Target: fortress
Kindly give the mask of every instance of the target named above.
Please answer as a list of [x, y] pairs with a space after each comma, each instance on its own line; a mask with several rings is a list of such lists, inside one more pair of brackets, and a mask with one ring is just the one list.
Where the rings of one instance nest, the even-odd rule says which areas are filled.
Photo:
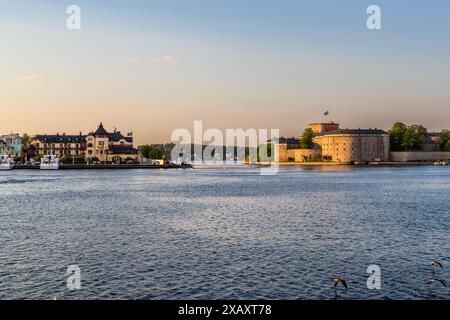
[[299, 140], [295, 138], [281, 138], [276, 142], [280, 162], [299, 162], [329, 160], [336, 162], [348, 163], [359, 162], [374, 162], [389, 161], [390, 143], [389, 134], [383, 130], [377, 129], [340, 129], [339, 124], [332, 122], [327, 123], [317, 123], [309, 124], [308, 127], [313, 131], [314, 135], [313, 141], [315, 146], [311, 149], [301, 149]]

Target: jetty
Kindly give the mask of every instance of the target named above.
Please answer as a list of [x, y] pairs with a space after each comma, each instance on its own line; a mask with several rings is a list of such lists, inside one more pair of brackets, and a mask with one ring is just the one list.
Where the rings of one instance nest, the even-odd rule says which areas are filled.
[[[88, 164], [61, 164], [59, 168], [61, 170], [87, 170], [124, 169], [188, 169], [193, 167], [189, 164], [185, 164], [179, 165], [170, 163], [161, 165], [157, 164]], [[40, 165], [32, 165], [16, 164], [12, 170], [40, 170]]]

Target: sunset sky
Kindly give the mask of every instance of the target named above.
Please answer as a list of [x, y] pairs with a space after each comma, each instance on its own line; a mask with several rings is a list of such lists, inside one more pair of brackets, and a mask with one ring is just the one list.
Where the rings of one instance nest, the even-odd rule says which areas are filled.
[[[1, 33], [0, 56], [0, 133], [75, 133], [93, 131], [101, 120], [110, 131], [114, 127], [135, 133], [137, 143], [169, 142], [172, 130], [179, 128], [192, 128], [194, 120], [202, 120], [207, 128], [278, 128], [287, 136], [299, 135], [308, 122], [333, 120], [345, 127], [375, 127], [387, 129], [393, 122], [422, 123], [430, 130], [450, 128], [450, 2], [441, 0], [397, 0], [393, 1], [337, 0], [206, 0], [88, 1], [0, 0], [0, 25]], [[380, 5], [382, 15], [382, 30], [369, 31], [366, 26], [367, 8], [371, 4]], [[81, 7], [81, 30], [69, 31], [66, 27], [66, 7], [72, 3]], [[329, 118], [322, 117], [325, 110], [330, 110]]]

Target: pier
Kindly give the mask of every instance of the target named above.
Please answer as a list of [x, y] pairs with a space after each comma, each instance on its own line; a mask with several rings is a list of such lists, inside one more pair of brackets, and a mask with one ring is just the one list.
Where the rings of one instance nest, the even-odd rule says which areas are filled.
[[[94, 170], [103, 169], [101, 170], [110, 169], [188, 169], [193, 167], [187, 164], [184, 165], [170, 164], [159, 165], [141, 164], [83, 164], [61, 164], [59, 170]], [[40, 165], [28, 165], [16, 164], [12, 170], [40, 170]]]

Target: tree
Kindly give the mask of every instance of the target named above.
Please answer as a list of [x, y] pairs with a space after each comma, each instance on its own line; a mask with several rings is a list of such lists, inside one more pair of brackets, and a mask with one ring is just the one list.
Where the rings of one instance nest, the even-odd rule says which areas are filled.
[[149, 158], [152, 159], [162, 159], [163, 155], [163, 153], [160, 149], [156, 148], [152, 148], [152, 149], [149, 153]]
[[421, 150], [424, 142], [427, 138], [427, 129], [421, 125], [415, 125], [407, 126], [400, 122], [396, 122], [393, 126], [389, 131], [391, 148], [392, 151], [412, 151]]
[[21, 148], [22, 154], [26, 159], [28, 156], [28, 154], [30, 150], [30, 142], [32, 141], [32, 137], [25, 133], [21, 138], [22, 147]]
[[70, 156], [66, 155], [62, 156], [60, 159], [61, 163], [67, 164], [72, 163], [72, 158]]
[[446, 145], [444, 147], [443, 151], [445, 151], [450, 152], [450, 141], [447, 141]]
[[261, 151], [262, 153], [262, 154], [265, 159], [262, 159], [263, 162], [268, 162], [272, 160], [272, 142], [269, 142], [265, 144], [258, 145], [257, 150], [257, 162], [261, 162], [260, 153]]
[[148, 145], [145, 145], [140, 147], [140, 152], [143, 157], [149, 159], [162, 159], [163, 155], [163, 151], [159, 148]]
[[441, 150], [445, 151], [445, 149], [450, 139], [449, 131], [444, 129], [440, 134], [440, 139], [439, 137], [440, 145]]
[[391, 150], [394, 151], [402, 151], [404, 150], [403, 143], [404, 137], [407, 129], [406, 125], [400, 122], [396, 122], [393, 126], [389, 131], [390, 139]]
[[313, 139], [314, 135], [314, 133], [312, 129], [310, 128], [306, 128], [304, 131], [303, 135], [301, 136], [299, 140], [300, 142], [300, 147], [303, 149], [312, 149], [314, 145]]
[[425, 128], [421, 125], [411, 125], [413, 126], [408, 126], [404, 135], [402, 146], [406, 151], [415, 151], [422, 150], [422, 146], [423, 142], [426, 138], [427, 134], [427, 129]]

